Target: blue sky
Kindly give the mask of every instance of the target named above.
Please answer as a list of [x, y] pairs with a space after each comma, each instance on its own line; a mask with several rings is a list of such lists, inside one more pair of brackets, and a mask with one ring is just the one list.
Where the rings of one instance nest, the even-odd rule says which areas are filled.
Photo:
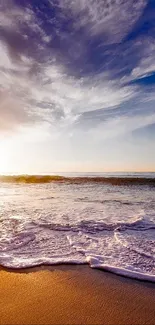
[[6, 0], [0, 3], [0, 127], [0, 172], [13, 172], [30, 173], [66, 171], [155, 171], [155, 4], [155, 0], [35, 0]]

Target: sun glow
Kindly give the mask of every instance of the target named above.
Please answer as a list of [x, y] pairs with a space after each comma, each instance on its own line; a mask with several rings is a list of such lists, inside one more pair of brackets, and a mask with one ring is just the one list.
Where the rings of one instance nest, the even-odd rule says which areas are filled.
[[11, 143], [11, 142], [5, 140], [1, 140], [0, 143], [0, 174], [6, 174], [11, 172], [12, 168], [12, 164], [11, 157], [13, 153], [13, 149]]

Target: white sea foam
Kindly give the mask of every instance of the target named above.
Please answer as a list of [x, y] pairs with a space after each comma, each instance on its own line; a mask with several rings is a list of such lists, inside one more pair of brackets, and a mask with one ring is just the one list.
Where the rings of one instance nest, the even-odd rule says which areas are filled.
[[139, 272], [134, 269], [128, 269], [126, 268], [113, 266], [105, 264], [101, 262], [97, 258], [90, 256], [88, 256], [87, 259], [88, 262], [92, 268], [97, 268], [102, 269], [106, 271], [107, 271], [120, 275], [127, 277], [128, 277], [140, 280], [147, 281], [155, 282], [155, 275], [153, 275], [143, 272]]
[[4, 184], [1, 188], [0, 193], [1, 197], [0, 208], [0, 264], [9, 268], [22, 268], [45, 264], [54, 264], [67, 263], [82, 264], [87, 263], [94, 268], [99, 268], [133, 278], [155, 281], [155, 195], [155, 191], [152, 187], [140, 186], [127, 187], [121, 186], [115, 186], [104, 184], [59, 184], [55, 183], [53, 184], [40, 184], [22, 185]]

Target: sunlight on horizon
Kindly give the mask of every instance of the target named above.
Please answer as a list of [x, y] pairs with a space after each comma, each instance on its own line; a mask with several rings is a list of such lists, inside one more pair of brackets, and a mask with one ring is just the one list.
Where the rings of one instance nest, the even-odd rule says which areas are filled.
[[142, 165], [137, 168], [130, 168], [130, 166], [123, 166], [126, 168], [118, 168], [118, 166], [116, 163], [116, 168], [110, 168], [103, 160], [103, 164], [99, 164], [97, 165], [92, 163], [84, 164], [80, 164], [77, 162], [75, 162], [74, 167], [69, 163], [64, 162], [64, 164], [58, 160], [57, 163], [51, 164], [51, 169], [49, 166], [43, 170], [39, 168], [38, 157], [32, 162], [30, 161], [32, 157], [28, 156], [23, 157], [23, 153], [18, 150], [17, 146], [19, 143], [19, 139], [17, 142], [12, 139], [9, 139], [0, 141], [0, 175], [18, 175], [22, 174], [37, 175], [44, 175], [48, 174], [50, 175], [70, 173], [116, 173], [138, 172], [140, 173], [155, 172], [154, 168], [150, 166], [144, 169]]
[[10, 156], [11, 156], [13, 152], [13, 148], [11, 148], [11, 145], [6, 141], [0, 141], [0, 174], [7, 173], [11, 172], [12, 165], [12, 161], [10, 160]]
[[23, 133], [18, 133], [13, 136], [9, 136], [1, 138], [0, 143], [0, 175], [21, 175], [25, 174], [30, 175], [56, 175], [68, 173], [68, 174], [81, 173], [85, 174], [90, 173], [130, 173], [137, 172], [142, 173], [146, 173], [155, 172], [155, 167], [151, 164], [146, 166], [145, 163], [139, 164], [140, 163], [134, 164], [129, 163], [124, 164], [122, 160], [115, 161], [111, 159], [108, 164], [106, 158], [101, 162], [96, 162], [92, 159], [85, 161], [80, 161], [75, 157], [73, 162], [65, 159], [65, 150], [61, 157], [56, 157], [52, 154], [49, 162], [48, 155], [44, 154], [43, 156], [37, 148], [36, 152], [29, 146], [29, 142], [31, 138], [34, 139], [34, 134], [30, 132], [28, 140], [24, 138]]

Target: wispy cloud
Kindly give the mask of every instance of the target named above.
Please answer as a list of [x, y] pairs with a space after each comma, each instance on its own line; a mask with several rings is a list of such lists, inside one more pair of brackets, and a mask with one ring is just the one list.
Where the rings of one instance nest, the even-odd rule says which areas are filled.
[[[34, 123], [34, 114], [38, 118], [51, 122], [51, 123], [55, 121], [63, 123], [67, 121], [70, 123], [76, 119], [79, 114], [89, 111], [94, 111], [99, 109], [112, 108], [119, 105], [123, 102], [128, 101], [135, 94], [132, 87], [128, 87], [120, 88], [116, 82], [110, 80], [102, 74], [96, 76], [92, 76], [92, 78], [84, 77], [80, 79], [68, 75], [63, 66], [59, 66], [54, 62], [49, 62], [44, 65], [38, 65], [38, 71], [33, 75], [31, 71], [34, 65], [34, 61], [23, 56], [20, 56], [20, 63], [17, 64], [12, 61], [5, 46], [1, 45], [2, 60], [0, 82], [2, 89], [3, 97], [5, 96], [5, 100], [10, 108], [10, 114], [12, 109], [12, 105], [10, 105], [10, 100], [6, 94], [7, 93], [11, 99], [19, 104], [20, 108], [20, 112], [24, 112], [24, 116], [29, 116], [25, 121], [30, 122], [30, 115], [32, 119]], [[16, 115], [14, 110], [12, 115]], [[16, 110], [17, 116], [18, 114], [18, 110]]]
[[[147, 3], [147, 0], [137, 0], [136, 2], [133, 0], [129, 1], [115, 0], [104, 0], [106, 1], [98, 0], [73, 0], [75, 1], [67, 0], [58, 0], [58, 4], [64, 11], [66, 15], [67, 10], [69, 15], [70, 15], [75, 19], [74, 28], [79, 29], [84, 28], [86, 33], [88, 37], [102, 34], [102, 38], [104, 39], [104, 43], [111, 44], [118, 43], [132, 30], [133, 26], [140, 16]], [[49, 1], [53, 4], [53, 1]]]
[[[125, 162], [129, 166], [132, 161], [138, 163], [147, 155], [147, 162], [153, 166], [155, 157], [151, 159], [154, 146], [153, 127], [155, 123], [155, 80], [154, 76], [155, 68], [155, 44], [154, 40], [155, 30], [155, 7], [152, 0], [36, 0], [6, 0], [0, 2], [0, 128], [1, 156], [4, 152], [7, 145], [10, 159], [17, 170], [18, 160], [23, 165], [24, 173], [28, 165], [26, 157], [30, 157], [31, 165], [37, 165], [39, 170], [46, 168], [51, 171], [51, 165], [58, 169], [70, 168], [72, 162], [72, 169], [77, 169], [85, 163], [85, 169], [92, 166], [91, 161], [103, 168], [105, 160], [108, 167], [120, 169]], [[149, 141], [145, 140], [149, 132]]]
[[136, 47], [139, 54], [139, 59], [138, 61], [131, 70], [131, 73], [122, 77], [121, 82], [125, 83], [126, 84], [131, 81], [135, 81], [133, 80], [144, 78], [149, 75], [155, 72], [155, 42], [153, 37], [149, 37], [144, 39], [140, 38], [135, 42], [134, 43], [133, 47]]
[[[1, 5], [0, 24], [0, 51], [1, 55], [0, 70], [0, 78], [1, 94], [0, 98], [1, 108], [1, 129], [30, 124], [39, 123], [48, 123], [49, 127], [55, 125], [61, 126], [74, 124], [80, 116], [87, 112], [102, 110], [112, 110], [121, 105], [125, 105], [132, 99], [136, 98], [140, 88], [129, 85], [129, 81], [154, 70], [154, 45], [150, 42], [150, 52], [145, 45], [140, 40], [130, 41], [130, 47], [123, 41], [132, 30], [147, 4], [146, 0], [129, 1], [117, 0], [98, 1], [86, 0], [73, 0], [56, 1], [48, 0], [49, 12], [42, 14], [40, 7], [33, 7], [31, 1], [25, 6], [17, 6], [14, 1], [7, 1]], [[103, 50], [103, 57], [100, 55]], [[55, 9], [55, 15], [52, 14]], [[134, 54], [135, 60], [132, 60]]]

